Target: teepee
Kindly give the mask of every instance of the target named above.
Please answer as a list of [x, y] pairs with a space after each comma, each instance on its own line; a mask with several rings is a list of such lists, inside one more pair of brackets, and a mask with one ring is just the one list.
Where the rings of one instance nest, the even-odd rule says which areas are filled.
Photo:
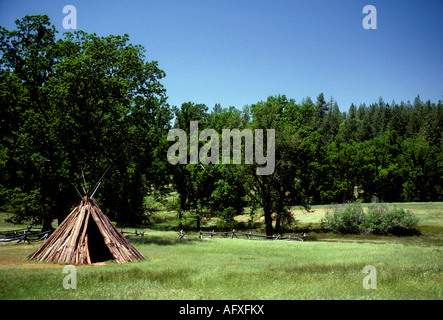
[[116, 228], [111, 222], [109, 218], [101, 211], [94, 198], [90, 197], [87, 191], [81, 201], [51, 235], [29, 258], [38, 261], [80, 264], [89, 264], [114, 259], [119, 263], [146, 259], [132, 245]]

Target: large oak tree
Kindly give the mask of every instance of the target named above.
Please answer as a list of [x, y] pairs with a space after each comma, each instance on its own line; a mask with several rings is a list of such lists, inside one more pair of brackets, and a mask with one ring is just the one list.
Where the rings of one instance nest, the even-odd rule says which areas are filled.
[[67, 33], [57, 40], [55, 27], [51, 25], [47, 15], [25, 16], [16, 22], [17, 30], [0, 29], [0, 83], [1, 132], [2, 200], [15, 214], [13, 219], [17, 222], [24, 219], [44, 223], [44, 228], [48, 228], [53, 218], [63, 219], [77, 196], [74, 186], [82, 186], [82, 172], [90, 184], [95, 183], [106, 169], [110, 168], [104, 180], [98, 196], [111, 218], [121, 222], [136, 222], [140, 219], [143, 197], [150, 185], [161, 186], [166, 159], [160, 156], [167, 146], [166, 136], [171, 118], [171, 113], [166, 102], [166, 92], [160, 81], [165, 75], [156, 61], [147, 61], [143, 46], [130, 44], [128, 35], [102, 37], [82, 31]]

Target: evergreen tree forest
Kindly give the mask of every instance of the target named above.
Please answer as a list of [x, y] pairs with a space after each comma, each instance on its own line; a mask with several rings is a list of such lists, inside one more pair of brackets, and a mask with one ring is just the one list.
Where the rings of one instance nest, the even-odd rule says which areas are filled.
[[[228, 225], [234, 217], [243, 213], [245, 208], [263, 208], [267, 234], [272, 234], [291, 219], [288, 209], [292, 206], [339, 203], [360, 199], [366, 202], [376, 197], [384, 202], [443, 201], [443, 98], [438, 101], [422, 101], [418, 95], [414, 100], [385, 102], [382, 98], [359, 105], [339, 106], [334, 99], [325, 97], [319, 88], [319, 96], [298, 101], [277, 93], [263, 101], [253, 101], [245, 106], [208, 106], [200, 102], [185, 102], [180, 106], [170, 106], [167, 101], [167, 89], [160, 83], [166, 75], [157, 61], [148, 61], [144, 47], [131, 44], [128, 35], [102, 37], [79, 30], [59, 37], [47, 16], [28, 16], [16, 21], [17, 30], [0, 29], [0, 210], [9, 212], [13, 222], [29, 221], [49, 226], [53, 219], [63, 219], [79, 198], [76, 189], [95, 184], [109, 167], [95, 198], [112, 220], [124, 225], [140, 223], [144, 220], [143, 198], [154, 193], [161, 195], [172, 189], [179, 194], [177, 213], [179, 219], [184, 210], [194, 212], [198, 230], [201, 216], [217, 216]], [[270, 175], [256, 175], [257, 164], [169, 164], [167, 157], [168, 148], [174, 143], [166, 139], [171, 128], [180, 128], [189, 134], [191, 121], [198, 121], [199, 131], [209, 128], [221, 133], [223, 129], [275, 129], [275, 171]]]

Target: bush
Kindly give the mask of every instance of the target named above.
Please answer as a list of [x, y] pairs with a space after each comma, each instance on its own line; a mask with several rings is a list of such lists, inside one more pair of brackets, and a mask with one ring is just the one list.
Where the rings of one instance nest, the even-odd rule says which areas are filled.
[[305, 241], [316, 241], [318, 240], [318, 236], [316, 232], [312, 231], [313, 232], [309, 232], [307, 235], [307, 239], [306, 237]]
[[143, 216], [147, 223], [152, 224], [163, 222], [167, 220], [168, 216], [164, 202], [154, 195], [149, 195], [144, 198], [143, 204], [144, 214]]
[[373, 202], [369, 207], [365, 219], [364, 234], [384, 235], [388, 233], [389, 225], [389, 221], [388, 217], [389, 209], [387, 205]]
[[417, 228], [419, 220], [411, 211], [399, 208], [399, 209], [394, 208], [388, 213], [387, 220], [389, 221], [388, 228], [388, 233], [399, 236], [406, 235], [414, 235], [419, 234]]
[[358, 202], [346, 204], [344, 207], [335, 207], [330, 210], [322, 220], [322, 227], [336, 233], [346, 234], [383, 235], [411, 235], [418, 234], [417, 226], [419, 220], [411, 211], [398, 208], [394, 208], [390, 209], [387, 205], [378, 203], [373, 203], [369, 206], [366, 214], [364, 213], [362, 205]]
[[227, 207], [226, 209], [225, 207], [218, 217], [222, 220], [217, 221], [217, 228], [224, 229], [231, 229], [235, 227], [236, 226], [236, 222], [233, 218], [237, 215], [237, 211], [232, 207]]
[[355, 202], [353, 203], [349, 203], [342, 207], [337, 207], [332, 208], [332, 212], [328, 212], [322, 221], [322, 225], [334, 232], [338, 233], [351, 234], [358, 234], [363, 231], [362, 226], [364, 222], [364, 214], [363, 209], [360, 202]]

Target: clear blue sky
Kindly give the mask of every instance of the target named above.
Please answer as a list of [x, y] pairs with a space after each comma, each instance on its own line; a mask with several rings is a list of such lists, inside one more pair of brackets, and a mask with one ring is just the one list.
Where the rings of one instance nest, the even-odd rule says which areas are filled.
[[[387, 102], [412, 100], [419, 94], [422, 100], [439, 101], [443, 94], [443, 0], [404, 1], [384, 0], [350, 0], [346, 1], [314, 0], [309, 1], [283, 0], [156, 0], [96, 1], [92, 0], [8, 1], [0, 0], [0, 25], [13, 30], [15, 20], [27, 14], [46, 14], [62, 34], [63, 6], [70, 4], [77, 8], [77, 28], [101, 35], [129, 33], [132, 43], [145, 46], [148, 60], [157, 60], [167, 76], [162, 82], [166, 86], [169, 104], [178, 106], [187, 101], [205, 103], [211, 109], [216, 102], [225, 107], [234, 106], [239, 108], [265, 99], [270, 95], [283, 94], [299, 102], [308, 95], [314, 100], [319, 93], [323, 92], [327, 101], [332, 95], [342, 111], [347, 111], [352, 102], [356, 104], [377, 102], [380, 96]], [[377, 30], [365, 30], [361, 24], [366, 14], [362, 13], [363, 7], [370, 4], [377, 8]]]

